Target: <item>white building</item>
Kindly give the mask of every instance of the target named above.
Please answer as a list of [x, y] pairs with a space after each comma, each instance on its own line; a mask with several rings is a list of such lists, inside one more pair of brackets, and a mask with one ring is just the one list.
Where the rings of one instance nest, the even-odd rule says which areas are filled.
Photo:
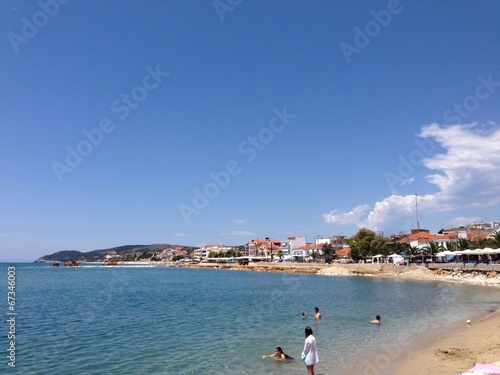
[[327, 244], [331, 244], [331, 238], [326, 238], [316, 237], [315, 240], [314, 244], [317, 245]]
[[290, 251], [293, 252], [293, 250], [297, 249], [306, 245], [306, 237], [304, 236], [290, 236], [288, 237], [289, 247]]
[[220, 253], [222, 252], [226, 252], [232, 249], [232, 247], [228, 247], [221, 244], [209, 244], [194, 250], [193, 255], [194, 258], [203, 259], [207, 258], [209, 253], [212, 252]]

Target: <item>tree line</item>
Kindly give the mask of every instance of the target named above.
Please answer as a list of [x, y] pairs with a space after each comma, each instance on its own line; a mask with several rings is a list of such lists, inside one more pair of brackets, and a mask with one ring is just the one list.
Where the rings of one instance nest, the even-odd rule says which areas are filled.
[[351, 249], [351, 256], [355, 261], [362, 258], [371, 257], [380, 254], [386, 256], [393, 254], [398, 254], [412, 258], [412, 257], [432, 255], [445, 250], [453, 251], [471, 249], [482, 249], [487, 247], [494, 248], [500, 248], [500, 231], [497, 231], [492, 237], [475, 240], [460, 238], [456, 241], [447, 241], [445, 245], [432, 241], [423, 247], [410, 246], [405, 243], [400, 243], [398, 239], [387, 238], [377, 234], [373, 231], [362, 227], [355, 235], [346, 240]]

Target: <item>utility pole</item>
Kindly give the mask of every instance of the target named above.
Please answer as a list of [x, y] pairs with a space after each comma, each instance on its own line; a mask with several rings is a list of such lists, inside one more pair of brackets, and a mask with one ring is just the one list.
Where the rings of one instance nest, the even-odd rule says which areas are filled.
[[418, 215], [418, 198], [416, 190], [415, 193], [415, 198], [416, 212], [417, 226], [417, 230], [420, 231]]

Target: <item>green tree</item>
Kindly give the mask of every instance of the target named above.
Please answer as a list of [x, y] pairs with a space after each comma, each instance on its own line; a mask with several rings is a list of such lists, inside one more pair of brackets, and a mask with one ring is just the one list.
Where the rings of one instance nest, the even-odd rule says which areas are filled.
[[433, 241], [430, 242], [422, 248], [422, 255], [430, 255], [432, 256], [437, 253], [441, 251], [444, 251], [445, 249], [442, 245], [437, 243]]
[[325, 262], [326, 263], [330, 264], [332, 260], [332, 255], [334, 252], [332, 245], [328, 243], [324, 243], [326, 244], [323, 244], [322, 249], [323, 255]]
[[479, 249], [484, 249], [488, 244], [488, 240], [485, 238], [479, 238], [479, 239], [473, 242], [472, 244], [474, 248]]
[[457, 247], [457, 243], [452, 241], [447, 241], [445, 244], [446, 249], [450, 251], [455, 251]]
[[351, 248], [351, 257], [355, 260], [362, 258], [376, 255], [378, 253], [384, 254], [388, 254], [390, 250], [387, 248], [388, 239], [376, 234], [374, 231], [365, 228], [361, 228], [353, 237], [347, 240], [347, 241]]
[[492, 241], [493, 247], [500, 248], [500, 230], [497, 230], [490, 238]]
[[400, 243], [398, 239], [396, 239], [389, 245], [391, 246], [387, 246], [388, 249], [389, 247], [391, 251], [396, 254], [404, 254], [407, 248], [407, 245], [403, 243], [404, 244]]
[[421, 251], [417, 246], [411, 246], [407, 249], [406, 254], [410, 259], [413, 259], [419, 255], [420, 255]]
[[460, 238], [457, 245], [459, 250], [465, 250], [469, 248], [470, 247], [470, 243], [468, 239], [464, 238]]
[[151, 258], [152, 254], [148, 252], [144, 252], [136, 258], [139, 260], [144, 259], [147, 259]]
[[311, 250], [310, 255], [313, 260], [313, 262], [316, 262], [316, 260], [319, 256], [319, 254], [317, 250], [316, 252], [313, 248], [312, 251]]

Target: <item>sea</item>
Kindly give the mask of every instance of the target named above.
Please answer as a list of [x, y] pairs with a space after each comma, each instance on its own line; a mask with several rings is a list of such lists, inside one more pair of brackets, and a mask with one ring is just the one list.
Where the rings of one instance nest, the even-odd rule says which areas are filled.
[[[307, 371], [300, 358], [304, 343], [304, 328], [310, 326], [317, 341], [319, 361], [315, 368], [317, 374], [360, 374], [387, 371], [400, 355], [410, 350], [419, 337], [452, 329], [496, 311], [500, 305], [500, 293], [498, 288], [439, 282], [418, 282], [358, 276], [328, 276], [297, 274], [249, 272], [217, 269], [196, 269], [160, 267], [109, 267], [87, 264], [77, 267], [54, 267], [50, 264], [21, 263], [17, 264], [1, 263], [0, 268], [0, 313], [3, 317], [0, 326], [0, 374], [181, 374], [185, 375], [236, 374], [303, 374]], [[296, 359], [284, 362], [261, 356], [273, 353], [276, 346]], [[321, 322], [313, 319], [313, 307], [318, 307], [322, 315]], [[368, 323], [377, 315], [382, 315], [382, 325]], [[307, 311], [307, 318], [302, 318], [302, 311]]]

